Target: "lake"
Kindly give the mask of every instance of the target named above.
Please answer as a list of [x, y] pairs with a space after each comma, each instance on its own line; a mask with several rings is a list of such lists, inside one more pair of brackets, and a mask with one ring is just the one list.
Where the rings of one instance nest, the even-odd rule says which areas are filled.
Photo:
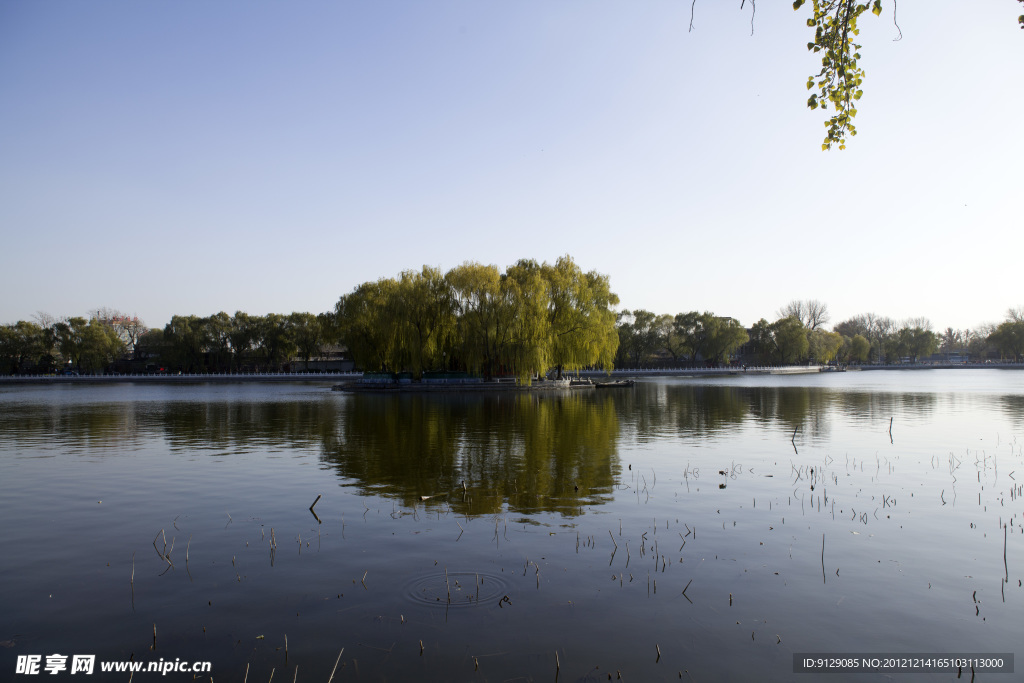
[[[253, 384], [0, 386], [0, 680], [32, 680], [16, 673], [33, 657], [68, 656], [55, 679], [71, 679], [71, 656], [96, 655], [92, 680], [128, 680], [129, 673], [103, 673], [101, 662], [210, 663], [202, 675], [171, 670], [165, 680], [334, 681], [643, 681], [814, 680], [817, 676], [794, 672], [794, 656], [886, 653], [1007, 658], [1024, 639], [1024, 489], [1024, 371], [980, 370], [852, 372], [814, 375], [642, 380], [632, 390], [496, 395], [373, 395], [332, 392], [327, 384]], [[826, 680], [889, 681], [890, 675], [862, 670]], [[955, 672], [901, 674], [899, 680], [958, 680]], [[977, 672], [978, 680], [1011, 680], [1013, 676]]]

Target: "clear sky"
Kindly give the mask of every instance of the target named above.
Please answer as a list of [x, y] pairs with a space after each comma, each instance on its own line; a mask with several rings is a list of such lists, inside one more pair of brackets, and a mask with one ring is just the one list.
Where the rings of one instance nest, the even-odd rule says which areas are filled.
[[323, 312], [359, 283], [429, 264], [446, 270], [467, 260], [507, 266], [524, 257], [549, 262], [568, 252], [583, 269], [606, 273], [624, 308], [670, 313], [697, 309], [733, 316], [748, 326], [796, 298], [827, 302], [834, 323], [868, 310], [895, 318], [927, 316], [936, 329], [1001, 321], [1007, 308], [1024, 302], [1024, 37], [1014, 0], [899, 2], [896, 29], [890, 0], [881, 17], [862, 17], [862, 65], [867, 73], [854, 137], [845, 151], [821, 152], [824, 114], [806, 109], [806, 80], [821, 64], [808, 50], [807, 8], [794, 13], [788, 0], [758, 1], [751, 37], [751, 3], [697, 0], [692, 33], [689, 2], [604, 0], [268, 1], [4, 1], [0, 10], [0, 324], [30, 318], [39, 310], [61, 317], [109, 306], [161, 327], [175, 314]]

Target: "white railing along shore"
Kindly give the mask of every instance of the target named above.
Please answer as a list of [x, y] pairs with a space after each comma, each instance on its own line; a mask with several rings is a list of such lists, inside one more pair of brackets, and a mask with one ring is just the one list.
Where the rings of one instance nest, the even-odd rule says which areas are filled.
[[27, 374], [0, 376], [0, 381], [8, 380], [29, 381], [35, 380], [44, 381], [79, 381], [83, 380], [112, 381], [157, 379], [172, 380], [247, 379], [315, 379], [330, 380], [362, 377], [362, 372], [326, 372], [302, 371], [300, 372], [217, 372], [195, 373], [85, 373], [63, 374]]

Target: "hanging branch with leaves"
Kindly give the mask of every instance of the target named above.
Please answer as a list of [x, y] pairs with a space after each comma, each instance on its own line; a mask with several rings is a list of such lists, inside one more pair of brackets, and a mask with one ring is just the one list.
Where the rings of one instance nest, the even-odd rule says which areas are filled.
[[[834, 144], [845, 150], [847, 136], [855, 136], [857, 131], [853, 121], [857, 113], [855, 103], [862, 97], [865, 72], [859, 65], [861, 45], [854, 41], [859, 34], [858, 19], [869, 10], [877, 16], [883, 12], [882, 0], [812, 0], [812, 16], [806, 20], [807, 26], [814, 29], [814, 40], [807, 43], [808, 50], [822, 55], [822, 69], [809, 77], [806, 84], [808, 90], [819, 89], [807, 99], [808, 108], [828, 110], [830, 106], [834, 112], [824, 124], [827, 129], [821, 150], [830, 150]], [[893, 0], [893, 22], [898, 34], [894, 40], [902, 40], [902, 32], [896, 20], [896, 0]], [[696, 0], [692, 0], [689, 31], [693, 31]], [[755, 0], [751, 0], [751, 25], [752, 33], [756, 9]], [[793, 9], [800, 10], [808, 0], [793, 0]], [[1017, 19], [1024, 30], [1024, 14]], [[746, 6], [746, 0], [741, 0], [741, 10]]]
[[[855, 104], [863, 94], [862, 85], [866, 72], [858, 65], [860, 45], [854, 41], [859, 34], [858, 21], [863, 13], [869, 10], [879, 16], [882, 10], [881, 0], [870, 2], [858, 2], [854, 0], [812, 0], [813, 13], [806, 25], [815, 29], [814, 41], [807, 43], [808, 50], [822, 55], [822, 67], [819, 73], [808, 78], [807, 89], [818, 88], [818, 92], [812, 94], [807, 101], [808, 108], [828, 110], [830, 105], [834, 112], [825, 124], [828, 129], [822, 146], [823, 150], [831, 149], [833, 144], [838, 144], [839, 149], [845, 149], [847, 134], [854, 137], [857, 132], [853, 120], [857, 113]], [[794, 0], [793, 7], [798, 11], [807, 0]]]

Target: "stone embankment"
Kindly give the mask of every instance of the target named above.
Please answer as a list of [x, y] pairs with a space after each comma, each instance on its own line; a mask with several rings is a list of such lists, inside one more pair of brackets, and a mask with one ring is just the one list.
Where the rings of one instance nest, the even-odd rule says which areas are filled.
[[479, 378], [470, 378], [454, 380], [426, 380], [419, 382], [408, 380], [387, 380], [375, 378], [373, 379], [361, 379], [336, 385], [333, 389], [339, 391], [366, 393], [469, 393], [482, 392], [569, 391], [594, 389], [596, 384], [588, 378], [577, 378], [558, 380], [536, 380], [528, 384], [520, 383], [516, 378], [503, 378], [485, 381]]
[[192, 373], [170, 374], [106, 374], [26, 375], [0, 376], [0, 384], [75, 384], [86, 383], [101, 384], [128, 383], [218, 383], [273, 382], [301, 382], [334, 383], [341, 381], [354, 381], [361, 377], [363, 373], [330, 373], [297, 372], [293, 373]]

